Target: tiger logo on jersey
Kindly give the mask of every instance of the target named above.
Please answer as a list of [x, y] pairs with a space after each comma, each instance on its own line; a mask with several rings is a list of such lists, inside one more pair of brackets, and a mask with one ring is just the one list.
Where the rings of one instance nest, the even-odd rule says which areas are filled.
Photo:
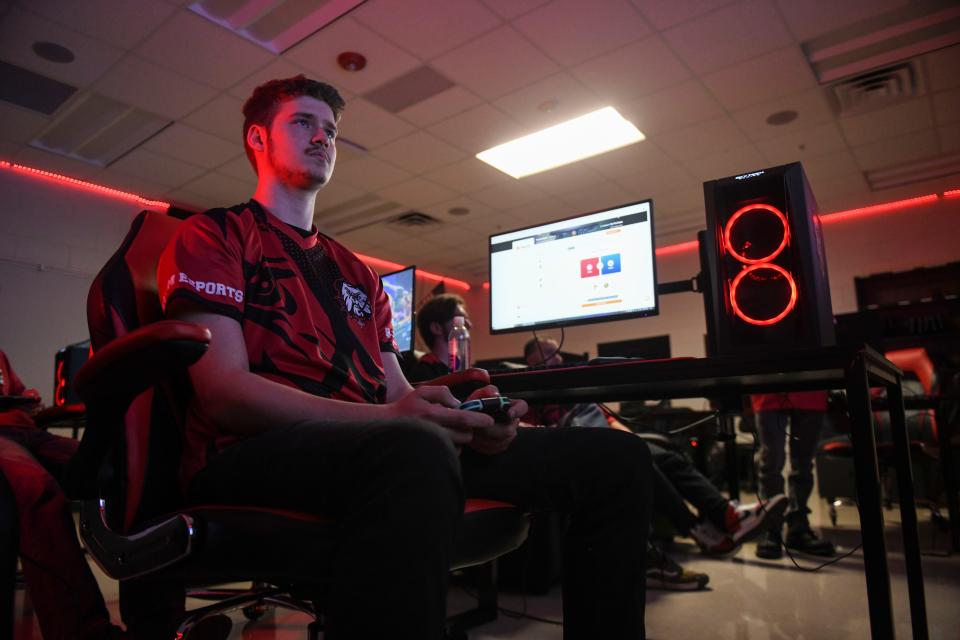
[[370, 319], [372, 315], [372, 309], [370, 304], [368, 295], [359, 286], [351, 284], [345, 281], [340, 281], [339, 285], [340, 293], [340, 301], [342, 306], [350, 316], [363, 326], [366, 320]]

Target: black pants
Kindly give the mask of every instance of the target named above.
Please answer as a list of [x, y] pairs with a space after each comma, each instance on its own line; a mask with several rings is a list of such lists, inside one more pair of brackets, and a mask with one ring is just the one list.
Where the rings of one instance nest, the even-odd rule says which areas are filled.
[[[761, 411], [757, 413], [757, 422], [760, 445], [760, 474], [759, 481], [761, 497], [766, 498], [784, 492], [783, 470], [786, 458], [787, 425], [789, 419], [790, 431], [789, 451], [791, 468], [788, 480], [788, 507], [784, 518], [790, 531], [809, 528], [808, 515], [810, 511], [807, 505], [814, 485], [813, 460], [820, 431], [827, 419], [826, 412], [797, 410]], [[777, 527], [783, 523], [773, 523]]]
[[429, 423], [411, 420], [391, 423], [329, 425], [308, 423], [273, 429], [228, 447], [192, 480], [191, 499], [201, 502], [260, 504], [329, 514], [343, 521], [342, 536], [332, 544], [332, 581], [339, 585], [332, 601], [326, 603], [328, 616], [327, 638], [441, 638], [445, 611], [446, 580], [455, 532], [465, 496], [502, 500], [534, 509], [555, 509], [570, 513], [571, 523], [565, 543], [564, 606], [564, 638], [642, 638], [644, 614], [644, 555], [649, 520], [651, 459], [646, 445], [631, 434], [595, 429], [523, 429], [505, 453], [488, 457], [466, 449], [458, 456], [439, 428]]
[[701, 473], [681, 454], [648, 442], [654, 465], [654, 507], [670, 520], [671, 524], [683, 535], [687, 535], [691, 527], [696, 524], [697, 519], [684, 502], [688, 501], [696, 507], [701, 517], [706, 517], [723, 531], [725, 527], [725, 515], [729, 502], [710, 481]]

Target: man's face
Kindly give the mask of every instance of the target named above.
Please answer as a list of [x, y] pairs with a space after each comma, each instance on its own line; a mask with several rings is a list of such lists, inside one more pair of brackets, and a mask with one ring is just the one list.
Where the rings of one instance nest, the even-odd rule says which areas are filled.
[[[453, 317], [460, 316], [464, 317], [465, 322], [464, 323], [468, 330], [472, 329], [472, 324], [469, 316], [462, 305], [458, 305]], [[445, 341], [453, 327], [454, 319], [452, 318], [444, 323], [443, 328], [444, 332], [442, 337]]]
[[559, 352], [559, 346], [557, 342], [553, 340], [540, 340], [539, 343], [540, 348], [532, 351], [526, 358], [528, 366], [535, 366], [544, 363], [548, 366], [555, 366], [563, 363], [563, 359]]
[[306, 190], [319, 188], [329, 181], [335, 165], [337, 128], [332, 111], [325, 102], [309, 96], [299, 96], [282, 103], [269, 128], [266, 141], [267, 169], [279, 181], [294, 187]]

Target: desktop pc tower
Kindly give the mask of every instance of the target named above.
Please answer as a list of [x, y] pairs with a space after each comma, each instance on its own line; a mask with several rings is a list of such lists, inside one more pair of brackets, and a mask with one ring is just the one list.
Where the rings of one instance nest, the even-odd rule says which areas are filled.
[[833, 345], [835, 340], [826, 261], [816, 203], [800, 162], [705, 182], [706, 230], [699, 236], [708, 333], [708, 354], [721, 356], [761, 351], [772, 352]]

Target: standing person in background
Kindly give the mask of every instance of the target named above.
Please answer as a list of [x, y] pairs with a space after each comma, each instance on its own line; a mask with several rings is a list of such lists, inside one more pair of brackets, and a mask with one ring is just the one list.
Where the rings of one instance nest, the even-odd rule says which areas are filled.
[[[16, 516], [21, 562], [43, 637], [47, 640], [105, 640], [125, 637], [119, 627], [110, 624], [110, 617], [98, 586], [79, 545], [73, 519], [61, 483], [66, 466], [76, 451], [78, 441], [51, 434], [37, 427], [31, 414], [40, 408], [40, 397], [36, 390], [26, 388], [11, 366], [6, 354], [0, 351], [0, 395], [33, 397], [37, 401], [31, 409], [13, 408], [0, 412], [0, 471], [16, 505]], [[10, 631], [0, 628], [0, 638]]]
[[756, 415], [757, 433], [760, 445], [760, 474], [759, 481], [761, 498], [783, 493], [784, 487], [783, 470], [786, 458], [786, 442], [788, 432], [790, 437], [790, 472], [788, 482], [788, 508], [783, 518], [787, 528], [786, 541], [782, 536], [783, 521], [776, 520], [758, 542], [756, 556], [766, 559], [782, 558], [784, 544], [791, 549], [820, 557], [833, 557], [836, 552], [832, 542], [817, 537], [810, 525], [808, 515], [810, 511], [807, 505], [814, 485], [813, 458], [820, 432], [827, 419], [827, 391], [811, 391], [753, 395], [751, 402]]

